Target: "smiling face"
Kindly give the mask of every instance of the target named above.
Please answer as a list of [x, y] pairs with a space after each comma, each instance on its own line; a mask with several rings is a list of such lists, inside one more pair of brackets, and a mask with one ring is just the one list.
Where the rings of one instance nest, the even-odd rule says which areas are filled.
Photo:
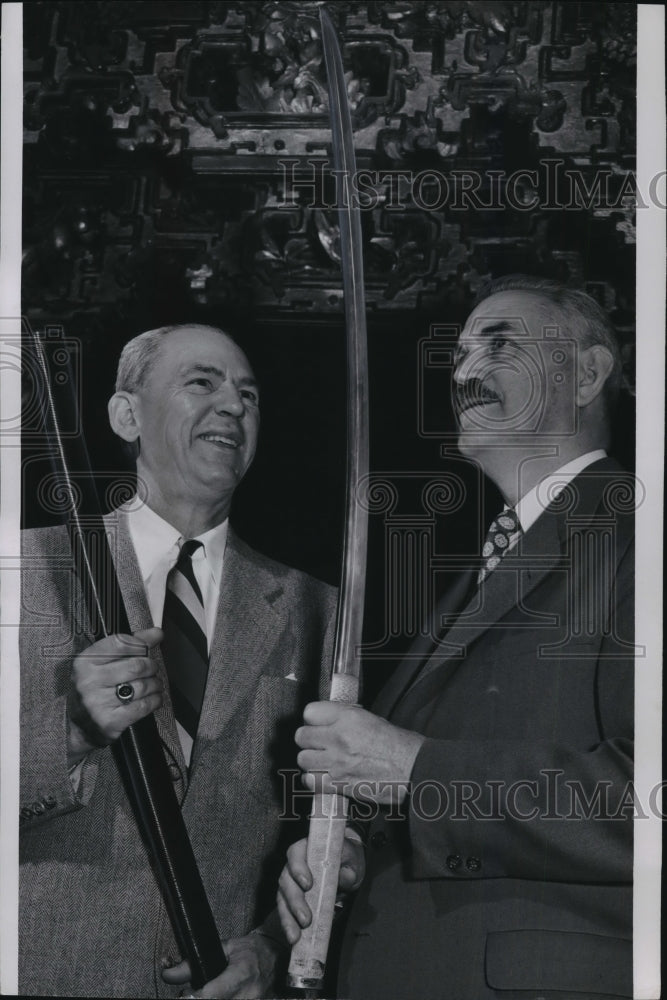
[[211, 328], [186, 326], [164, 336], [143, 385], [133, 392], [115, 394], [124, 422], [122, 435], [127, 440], [139, 440], [140, 448], [136, 472], [147, 486], [150, 505], [157, 509], [166, 506], [175, 508], [229, 505], [231, 495], [248, 468], [255, 453], [259, 424], [259, 401], [257, 384], [245, 355], [228, 336]]
[[459, 428], [459, 450], [467, 456], [475, 457], [492, 479], [494, 466], [510, 460], [537, 442], [565, 449], [568, 441], [576, 433], [578, 416], [575, 398], [577, 349], [573, 332], [558, 327], [558, 321], [539, 292], [516, 290], [497, 292], [481, 302], [471, 314], [459, 338], [454, 374], [454, 402]]

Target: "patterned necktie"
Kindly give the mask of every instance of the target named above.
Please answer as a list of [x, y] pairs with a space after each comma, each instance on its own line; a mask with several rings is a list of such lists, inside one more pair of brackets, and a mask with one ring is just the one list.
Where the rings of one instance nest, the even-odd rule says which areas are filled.
[[500, 562], [510, 545], [511, 537], [522, 530], [516, 513], [513, 509], [509, 508], [502, 511], [491, 524], [482, 551], [483, 565], [480, 569], [478, 575], [478, 584], [484, 581]]
[[207, 643], [205, 614], [201, 592], [193, 571], [192, 554], [203, 545], [197, 540], [187, 540], [182, 544], [177, 562], [168, 575], [166, 588], [162, 627], [164, 632], [162, 647], [176, 719], [194, 741], [201, 710], [209, 665]]

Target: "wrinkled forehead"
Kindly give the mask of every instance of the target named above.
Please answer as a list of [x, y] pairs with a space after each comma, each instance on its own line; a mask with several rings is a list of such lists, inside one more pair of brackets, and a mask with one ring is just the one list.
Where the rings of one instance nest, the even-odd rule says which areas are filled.
[[154, 378], [163, 380], [175, 376], [181, 371], [194, 365], [200, 365], [218, 369], [235, 378], [242, 378], [246, 381], [255, 381], [255, 377], [249, 362], [241, 348], [225, 333], [214, 328], [202, 327], [183, 327], [164, 336], [159, 349], [151, 374]]
[[480, 338], [495, 334], [510, 333], [514, 336], [540, 342], [546, 336], [552, 337], [559, 322], [554, 309], [541, 294], [532, 291], [510, 290], [494, 294], [483, 300], [473, 311], [468, 318], [460, 335], [460, 341]]

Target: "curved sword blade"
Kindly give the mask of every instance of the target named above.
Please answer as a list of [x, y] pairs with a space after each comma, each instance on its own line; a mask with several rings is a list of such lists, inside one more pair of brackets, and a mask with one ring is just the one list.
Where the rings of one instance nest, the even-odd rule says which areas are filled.
[[[338, 212], [347, 343], [347, 389], [348, 403], [346, 511], [342, 579], [339, 600], [330, 700], [354, 703], [358, 697], [367, 549], [367, 512], [357, 501], [358, 485], [369, 470], [367, 348], [360, 208], [354, 199], [355, 162], [353, 136], [342, 56], [333, 24], [325, 9], [320, 7], [322, 38], [328, 80], [334, 168], [340, 185]], [[306, 896], [313, 916], [311, 923], [292, 950], [287, 985], [313, 993], [321, 990], [333, 918], [346, 821], [348, 799], [342, 796], [320, 794], [314, 796], [307, 848], [307, 862], [313, 874], [313, 885]]]
[[[338, 215], [340, 232], [342, 276], [347, 342], [348, 396], [348, 425], [346, 509], [343, 566], [333, 669], [334, 675], [346, 674], [359, 678], [359, 651], [362, 634], [368, 524], [368, 513], [357, 501], [357, 486], [368, 473], [369, 461], [368, 418], [368, 369], [361, 217], [359, 205], [355, 198], [353, 182], [356, 170], [353, 135], [342, 55], [331, 18], [325, 9], [320, 8], [322, 39], [328, 80], [334, 168], [339, 182], [339, 198]], [[333, 700], [356, 700], [356, 690], [353, 697]]]

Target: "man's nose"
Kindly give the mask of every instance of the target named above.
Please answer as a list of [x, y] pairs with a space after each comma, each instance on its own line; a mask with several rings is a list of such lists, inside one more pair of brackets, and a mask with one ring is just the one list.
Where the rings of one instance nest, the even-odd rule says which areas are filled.
[[219, 388], [216, 394], [214, 403], [216, 411], [220, 413], [228, 413], [238, 418], [243, 415], [245, 408], [244, 402], [237, 388], [231, 383], [224, 383]]
[[464, 384], [469, 378], [475, 374], [475, 366], [479, 361], [479, 348], [476, 349], [473, 344], [464, 350], [460, 349], [455, 358], [455, 363], [453, 373], [453, 379], [456, 384]]

